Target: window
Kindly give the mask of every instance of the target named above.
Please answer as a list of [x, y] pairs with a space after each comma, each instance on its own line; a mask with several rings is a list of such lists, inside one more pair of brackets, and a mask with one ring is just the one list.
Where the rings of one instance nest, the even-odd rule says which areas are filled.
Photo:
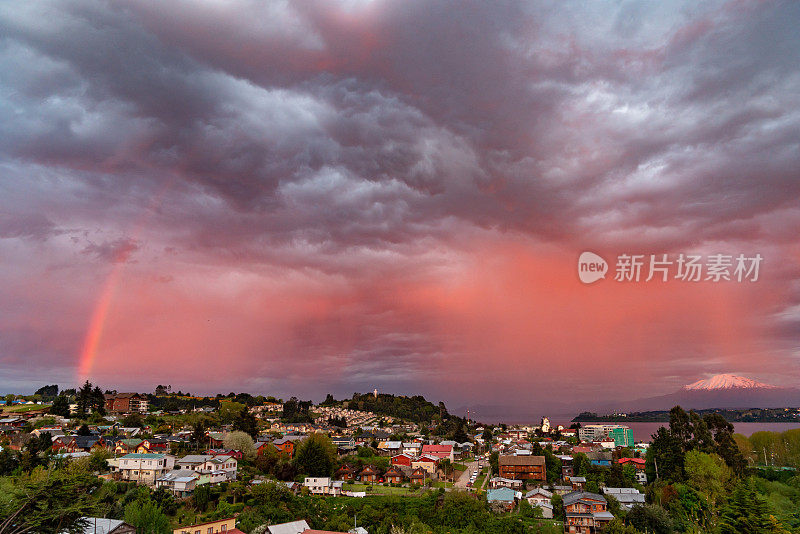
[[227, 525], [223, 524], [224, 525], [221, 525], [220, 531], [222, 532], [226, 532], [227, 530]]
[[207, 534], [213, 534], [213, 527], [208, 527], [207, 532]]

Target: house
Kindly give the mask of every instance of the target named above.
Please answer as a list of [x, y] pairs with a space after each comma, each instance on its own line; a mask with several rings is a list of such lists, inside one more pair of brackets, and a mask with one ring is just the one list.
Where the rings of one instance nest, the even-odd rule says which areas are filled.
[[571, 486], [573, 491], [581, 491], [585, 489], [586, 483], [586, 478], [584, 477], [571, 476], [566, 478], [565, 481]]
[[[84, 527], [80, 534], [136, 534], [135, 527], [121, 520], [101, 518], [85, 517], [81, 517]], [[65, 529], [62, 534], [67, 532]]]
[[452, 445], [443, 445], [423, 445], [421, 451], [422, 455], [427, 455], [439, 459], [449, 459], [452, 463], [454, 460], [454, 453]]
[[507, 511], [511, 511], [515, 505], [516, 492], [509, 488], [497, 488], [487, 490], [487, 501], [489, 504], [501, 507]]
[[214, 521], [179, 527], [173, 530], [173, 534], [218, 534], [222, 533], [237, 534], [245, 534], [235, 526], [235, 518], [229, 518]]
[[356, 473], [352, 467], [348, 465], [342, 465], [336, 472], [336, 477], [340, 479], [340, 480], [351, 481], [355, 479]]
[[607, 511], [607, 500], [601, 495], [583, 491], [575, 491], [563, 496], [563, 503], [566, 517], [565, 526], [565, 532], [569, 533], [592, 534], [600, 532], [607, 523], [614, 519], [613, 515]]
[[52, 450], [69, 453], [82, 452], [90, 452], [96, 448], [101, 448], [105, 445], [103, 440], [99, 435], [79, 436], [64, 436], [60, 437], [53, 442]]
[[501, 477], [521, 480], [535, 480], [546, 481], [546, 473], [545, 460], [544, 456], [540, 456], [526, 455], [522, 456], [510, 455], [501, 455], [498, 460], [499, 468], [499, 474]]
[[291, 522], [269, 526], [267, 528], [267, 534], [303, 534], [311, 529], [305, 520]]
[[571, 485], [552, 485], [551, 488], [553, 492], [563, 497], [565, 495], [572, 492], [573, 490]]
[[391, 464], [394, 466], [406, 466], [410, 467], [412, 465], [413, 457], [407, 454], [399, 454], [391, 457]]
[[378, 473], [376, 469], [371, 466], [365, 466], [358, 475], [361, 482], [376, 482], [378, 477]]
[[523, 482], [520, 480], [494, 476], [489, 481], [489, 488], [499, 488], [504, 487], [513, 489], [518, 490], [522, 488]]
[[562, 468], [562, 478], [566, 480], [566, 478], [575, 475], [574, 470], [573, 457], [568, 455], [556, 455], [561, 462]]
[[617, 500], [624, 509], [629, 510], [637, 504], [645, 504], [645, 495], [641, 493], [635, 488], [623, 488], [603, 487], [602, 491], [604, 495], [611, 495]]
[[303, 483], [304, 487], [308, 488], [310, 493], [316, 495], [337, 495], [341, 494], [341, 483], [332, 482], [332, 480], [328, 477], [306, 477]]
[[174, 469], [156, 479], [155, 488], [164, 487], [177, 497], [181, 498], [189, 496], [194, 490], [200, 477], [198, 473], [194, 471], [186, 469]]
[[222, 432], [207, 432], [206, 438], [208, 442], [210, 448], [222, 448], [226, 434]]
[[77, 460], [83, 458], [87, 458], [91, 456], [88, 452], [81, 451], [79, 452], [67, 452], [57, 453], [53, 455], [53, 459], [63, 459], [71, 461]]
[[401, 483], [404, 477], [403, 473], [399, 467], [395, 466], [391, 466], [384, 475], [385, 481], [388, 483], [392, 483], [397, 484]]
[[296, 442], [306, 438], [304, 436], [285, 436], [275, 440], [271, 443], [278, 449], [279, 452], [286, 454], [289, 458], [293, 457], [296, 447]]
[[419, 442], [404, 442], [402, 445], [402, 454], [405, 454], [414, 457], [418, 456], [421, 452], [422, 444]]
[[38, 437], [45, 433], [49, 433], [53, 440], [58, 437], [65, 435], [63, 430], [61, 426], [50, 426], [46, 427], [42, 427], [34, 430], [30, 433]]
[[209, 449], [203, 452], [205, 454], [213, 456], [230, 456], [237, 459], [237, 460], [241, 460], [243, 456], [243, 452], [238, 450], [226, 449]]
[[166, 452], [169, 450], [169, 446], [167, 440], [162, 438], [145, 438], [141, 444], [146, 448], [148, 452]]
[[553, 507], [551, 503], [552, 496], [553, 494], [549, 491], [542, 488], [537, 488], [525, 494], [525, 498], [531, 506], [535, 506], [540, 508], [542, 512], [542, 516], [545, 518], [553, 518]]
[[117, 459], [118, 463], [117, 472], [122, 480], [133, 481], [142, 484], [155, 485], [156, 479], [162, 476], [173, 469], [175, 462], [175, 457], [167, 454], [151, 454], [129, 453]]
[[10, 417], [6, 418], [0, 419], [0, 428], [5, 429], [20, 429], [24, 426], [26, 419], [19, 417]]
[[201, 475], [199, 483], [209, 483], [213, 484], [235, 480], [237, 477], [238, 463], [235, 458], [228, 456], [194, 455], [188, 455], [175, 462], [179, 469], [188, 469], [196, 472]]
[[117, 441], [114, 450], [115, 454], [139, 453], [144, 454], [149, 452], [141, 439], [132, 438], [130, 439], [122, 439]]
[[525, 494], [525, 498], [531, 506], [535, 506], [540, 508], [542, 512], [542, 516], [545, 518], [552, 519], [553, 515], [553, 507], [551, 501], [553, 493], [543, 488], [536, 488]]
[[612, 451], [597, 451], [593, 452], [586, 453], [587, 458], [589, 459], [591, 464], [596, 466], [607, 467], [611, 465], [612, 455]]
[[647, 478], [645, 470], [645, 459], [641, 458], [619, 458], [618, 463], [624, 467], [626, 465], [633, 465], [635, 472], [635, 479], [637, 483], [644, 485], [647, 483]]
[[427, 455], [424, 455], [412, 461], [411, 467], [415, 469], [420, 468], [424, 469], [430, 474], [428, 475], [432, 475], [437, 472], [438, 459]]
[[398, 441], [383, 441], [378, 443], [378, 451], [380, 455], [388, 456], [392, 456], [400, 453], [402, 449], [402, 442]]
[[120, 393], [116, 394], [105, 394], [105, 408], [107, 412], [112, 414], [131, 413], [135, 412], [140, 413], [146, 413], [148, 410], [148, 401], [146, 397], [137, 393]]
[[426, 470], [420, 467], [412, 470], [408, 476], [409, 480], [413, 483], [423, 485], [426, 480], [431, 478], [430, 473]]
[[253, 445], [255, 445], [256, 453], [257, 455], [261, 455], [269, 453], [271, 451], [278, 452], [277, 446], [276, 448], [271, 441], [258, 441]]

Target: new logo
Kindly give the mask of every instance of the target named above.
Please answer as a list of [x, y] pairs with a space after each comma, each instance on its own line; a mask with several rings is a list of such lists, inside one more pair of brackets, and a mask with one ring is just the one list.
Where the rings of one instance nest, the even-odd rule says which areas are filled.
[[608, 263], [601, 257], [594, 253], [586, 251], [580, 254], [578, 261], [578, 275], [581, 281], [585, 284], [590, 284], [604, 278], [608, 270]]

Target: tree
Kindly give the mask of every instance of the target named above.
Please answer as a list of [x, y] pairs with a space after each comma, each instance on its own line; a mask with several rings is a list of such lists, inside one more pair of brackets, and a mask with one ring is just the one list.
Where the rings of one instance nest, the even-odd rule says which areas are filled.
[[15, 395], [11, 394], [7, 394], [5, 397], [5, 402], [7, 406], [8, 406], [12, 405], [15, 399]]
[[54, 399], [49, 411], [52, 414], [63, 417], [69, 417], [70, 413], [69, 403], [67, 397], [63, 395], [59, 395]]
[[203, 420], [199, 420], [195, 423], [192, 435], [192, 441], [198, 448], [202, 445], [205, 440], [205, 425]]
[[2, 507], [7, 503], [0, 503], [0, 517], [5, 518], [0, 524], [0, 532], [41, 532], [54, 533], [59, 532], [80, 533], [84, 532], [85, 523], [79, 519], [85, 516], [91, 516], [94, 510], [91, 493], [103, 483], [94, 476], [79, 472], [69, 472], [62, 470], [55, 470], [47, 477], [39, 481], [30, 480], [15, 490], [8, 503], [11, 508], [5, 511]]
[[89, 425], [84, 424], [79, 427], [79, 428], [76, 433], [77, 435], [82, 436], [87, 436], [91, 435], [91, 432], [88, 426]]
[[499, 452], [494, 451], [490, 454], [489, 461], [490, 467], [493, 475], [499, 475]]
[[122, 426], [128, 428], [142, 428], [144, 425], [141, 415], [137, 413], [131, 413], [122, 419]]
[[717, 454], [708, 454], [695, 450], [686, 453], [685, 460], [685, 469], [687, 480], [692, 487], [706, 496], [708, 506], [713, 515], [716, 508], [716, 503], [722, 499], [726, 493], [727, 485], [732, 476], [731, 471]]
[[226, 435], [224, 439], [224, 448], [241, 451], [246, 459], [253, 459], [255, 456], [255, 447], [254, 442], [251, 436], [245, 432], [239, 431], [234, 431]]
[[703, 419], [713, 437], [716, 444], [716, 452], [733, 471], [736, 475], [742, 475], [746, 466], [746, 462], [733, 436], [734, 426], [717, 413], [712, 413], [704, 415]]
[[661, 426], [652, 437], [651, 445], [648, 449], [646, 459], [646, 465], [647, 475], [649, 480], [655, 480], [657, 474], [659, 478], [669, 479], [675, 481], [682, 481], [684, 477], [684, 456], [683, 443], [668, 429]]
[[105, 415], [105, 396], [103, 392], [100, 387], [96, 387], [92, 390], [91, 403], [92, 407], [92, 411], [97, 413], [100, 415]]
[[644, 532], [656, 534], [670, 534], [673, 530], [673, 526], [671, 518], [665, 509], [657, 505], [637, 504], [631, 508], [626, 517], [627, 522], [638, 530]]
[[486, 427], [483, 432], [482, 437], [485, 443], [489, 444], [492, 440], [493, 436], [491, 428], [487, 427]]
[[309, 437], [300, 442], [295, 453], [294, 463], [299, 472], [312, 476], [330, 476], [334, 469], [337, 456], [337, 450], [328, 436], [320, 433], [312, 433]]
[[755, 534], [772, 532], [773, 526], [767, 505], [763, 498], [757, 494], [752, 478], [740, 482], [722, 510], [719, 528], [720, 534], [735, 534], [742, 533]]
[[233, 423], [235, 419], [239, 416], [240, 412], [247, 407], [243, 404], [236, 402], [222, 401], [219, 406], [219, 412], [220, 420], [225, 424]]
[[256, 438], [258, 434], [257, 421], [255, 417], [246, 406], [245, 406], [236, 417], [233, 423], [233, 430], [243, 431], [254, 439]]
[[39, 395], [45, 398], [57, 397], [59, 388], [58, 385], [46, 385], [36, 390], [35, 395]]
[[126, 506], [124, 516], [125, 521], [136, 528], [138, 534], [171, 534], [170, 522], [169, 519], [153, 501], [148, 498], [147, 500], [137, 500], [133, 501]]

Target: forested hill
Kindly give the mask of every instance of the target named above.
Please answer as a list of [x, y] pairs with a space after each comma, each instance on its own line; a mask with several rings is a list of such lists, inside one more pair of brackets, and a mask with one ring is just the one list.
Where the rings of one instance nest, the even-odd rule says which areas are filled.
[[444, 403], [434, 404], [428, 401], [422, 396], [398, 396], [390, 394], [378, 394], [377, 398], [373, 393], [364, 394], [354, 393], [352, 399], [343, 402], [351, 409], [360, 410], [407, 420], [417, 423], [434, 421], [434, 419], [445, 418], [449, 416]]

